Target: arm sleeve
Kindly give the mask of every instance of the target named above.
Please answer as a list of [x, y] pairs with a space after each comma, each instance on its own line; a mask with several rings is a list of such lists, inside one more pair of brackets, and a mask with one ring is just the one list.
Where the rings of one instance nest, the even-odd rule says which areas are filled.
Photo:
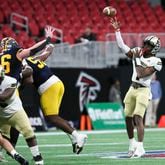
[[115, 32], [117, 43], [119, 47], [120, 48], [121, 48], [124, 53], [128, 53], [130, 51], [130, 47], [129, 47], [124, 43], [122, 38], [121, 35], [120, 31], [116, 31], [118, 32]]
[[50, 42], [51, 38], [49, 36], [46, 40], [46, 41], [36, 48], [35, 48], [30, 51], [30, 55], [34, 55], [38, 52], [44, 49], [46, 45]]

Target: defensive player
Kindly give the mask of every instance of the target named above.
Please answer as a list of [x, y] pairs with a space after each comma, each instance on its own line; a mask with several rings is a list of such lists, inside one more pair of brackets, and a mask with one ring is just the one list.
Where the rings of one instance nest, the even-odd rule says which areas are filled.
[[[149, 103], [149, 99], [151, 99], [150, 83], [153, 75], [156, 71], [160, 71], [162, 67], [162, 63], [160, 58], [156, 57], [156, 53], [160, 50], [160, 40], [158, 37], [154, 36], [148, 36], [144, 39], [142, 48], [138, 47], [132, 49], [123, 42], [120, 31], [120, 24], [117, 20], [116, 18], [111, 18], [111, 24], [113, 27], [115, 31], [116, 40], [118, 45], [126, 55], [127, 56], [132, 59], [133, 67], [132, 83], [124, 99], [125, 109], [124, 108], [126, 119], [126, 124], [127, 132], [129, 139], [129, 151], [128, 153], [130, 157], [140, 157], [144, 155], [145, 151], [143, 147], [144, 132], [143, 119], [145, 112], [146, 109]], [[134, 121], [137, 129], [137, 136], [138, 140], [136, 143], [134, 136]]]
[[[38, 92], [40, 96], [40, 102], [41, 108], [46, 119], [52, 123], [52, 124], [61, 129], [65, 132], [70, 135], [69, 137], [71, 138], [73, 147], [73, 152], [79, 154], [82, 150], [85, 143], [87, 139], [87, 135], [83, 134], [79, 134], [76, 130], [69, 125], [68, 122], [59, 116], [59, 111], [64, 92], [64, 87], [63, 83], [58, 77], [54, 75], [48, 66], [42, 61], [39, 59], [45, 60], [50, 55], [53, 50], [53, 48], [50, 44], [40, 56], [30, 57], [27, 58], [23, 61], [24, 65], [27, 65], [31, 67], [33, 71], [33, 82], [34, 86], [38, 89]], [[26, 69], [24, 73], [23, 71], [23, 78], [26, 73]], [[27, 81], [28, 78], [24, 79]]]
[[[35, 53], [43, 49], [49, 42], [53, 35], [54, 29], [48, 26], [45, 30], [47, 39], [44, 40], [39, 42], [31, 47], [26, 49], [22, 49], [15, 39], [9, 37], [3, 38], [0, 44], [0, 45], [2, 52], [0, 55], [0, 64], [4, 67], [6, 75], [10, 75], [12, 77], [16, 78], [17, 81], [21, 80], [20, 79], [20, 74], [22, 70], [22, 60], [26, 57], [30, 56], [30, 55]], [[35, 155], [33, 160], [43, 162], [41, 155], [42, 154], [40, 154], [36, 156], [36, 154], [32, 154]], [[30, 139], [29, 138], [30, 143], [37, 145], [35, 135], [34, 138]], [[34, 147], [33, 150], [33, 152], [39, 152], [34, 150], [37, 150], [39, 150], [38, 149]], [[13, 137], [10, 138], [13, 139]], [[11, 143], [13, 144], [12, 141]], [[13, 136], [15, 136], [14, 134]], [[3, 128], [4, 130], [4, 127]]]
[[24, 49], [18, 44], [16, 40], [10, 37], [3, 38], [0, 43], [0, 45], [2, 52], [0, 55], [0, 65], [2, 65], [3, 66], [5, 70], [5, 74], [15, 78], [19, 81], [20, 77], [20, 74], [22, 70], [22, 60], [27, 57], [31, 55], [33, 55], [38, 52], [45, 48], [45, 47], [49, 42], [53, 35], [54, 30], [53, 28], [48, 26], [45, 30], [45, 34], [47, 38], [42, 41], [39, 42], [32, 46], [32, 47]]

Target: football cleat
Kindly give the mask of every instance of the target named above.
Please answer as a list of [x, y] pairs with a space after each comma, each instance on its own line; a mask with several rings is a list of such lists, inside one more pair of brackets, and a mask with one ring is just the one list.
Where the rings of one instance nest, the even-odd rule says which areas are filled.
[[44, 165], [44, 162], [41, 155], [41, 154], [34, 157], [33, 158], [35, 162], [35, 165]]
[[76, 143], [74, 147], [76, 148], [74, 150], [76, 154], [78, 154], [82, 151], [84, 146], [86, 142], [88, 137], [86, 136], [88, 135], [83, 134], [79, 134], [79, 135], [76, 139]]
[[144, 148], [143, 147], [139, 147], [139, 145], [135, 150], [132, 156], [130, 157], [133, 158], [139, 158], [144, 156], [145, 152]]
[[72, 143], [73, 153], [76, 153], [77, 143]]
[[132, 156], [134, 153], [137, 147], [137, 142], [135, 141], [129, 145], [128, 153], [128, 157], [132, 157]]
[[73, 151], [73, 153], [76, 153], [76, 144], [77, 144], [76, 140], [72, 135], [68, 134], [67, 134], [70, 140], [71, 140]]
[[29, 163], [23, 156], [19, 154], [15, 154], [13, 158], [22, 165], [29, 165]]

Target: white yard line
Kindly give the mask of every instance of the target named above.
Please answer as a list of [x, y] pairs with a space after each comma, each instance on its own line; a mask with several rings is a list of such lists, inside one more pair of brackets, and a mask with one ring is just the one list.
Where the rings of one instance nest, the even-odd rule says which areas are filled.
[[[86, 146], [105, 146], [110, 145], [108, 146], [120, 145], [124, 145], [128, 143], [87, 143]], [[39, 144], [39, 147], [52, 147], [50, 148], [59, 147], [69, 147], [72, 145], [70, 144]], [[17, 145], [17, 147], [22, 148], [24, 148], [28, 146], [26, 145]]]
[[[80, 132], [88, 134], [102, 134], [117, 133], [126, 133], [126, 130], [124, 129], [120, 130], [99, 130], [85, 131], [78, 131]], [[61, 131], [57, 132], [59, 131], [55, 131], [53, 132], [37, 132], [35, 133], [37, 136], [41, 136], [50, 135], [48, 136], [55, 135], [64, 135], [65, 133]], [[165, 131], [165, 128], [146, 128], [145, 131], [148, 132], [154, 132]]]
[[[70, 157], [98, 157], [106, 159], [112, 159], [114, 155], [114, 158], [116, 157], [115, 155], [125, 153], [126, 155], [126, 151], [120, 152], [114, 152], [110, 151], [112, 152], [90, 153], [86, 153], [88, 154], [81, 153], [80, 155], [72, 154], [57, 155], [53, 155], [53, 157], [63, 157], [61, 158]], [[124, 133], [127, 131], [125, 130], [99, 130], [99, 131], [94, 130], [92, 131], [80, 131], [80, 132], [88, 134], [109, 134], [120, 133]], [[127, 142], [123, 142], [121, 143], [88, 143], [85, 145], [90, 146], [107, 146], [124, 145], [128, 145], [128, 143]], [[39, 136], [54, 136], [65, 135], [65, 133], [61, 131], [56, 131], [52, 132], [37, 132], [36, 135]], [[50, 148], [67, 147], [71, 147], [71, 144], [40, 144], [39, 147], [46, 148]], [[148, 128], [144, 130], [147, 132], [152, 132], [165, 131], [165, 128]], [[21, 148], [27, 148], [27, 146], [25, 145], [19, 145], [16, 147]], [[151, 146], [145, 149], [149, 150], [151, 148], [155, 147], [153, 146]], [[119, 160], [118, 157], [117, 160]], [[132, 161], [130, 158], [129, 161], [131, 160]]]

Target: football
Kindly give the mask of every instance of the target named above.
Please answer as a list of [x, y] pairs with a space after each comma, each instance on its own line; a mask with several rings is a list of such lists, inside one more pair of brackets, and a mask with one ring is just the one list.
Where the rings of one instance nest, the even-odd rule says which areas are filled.
[[110, 6], [108, 6], [103, 9], [103, 13], [105, 16], [112, 17], [116, 16], [117, 12], [117, 11], [114, 7]]

